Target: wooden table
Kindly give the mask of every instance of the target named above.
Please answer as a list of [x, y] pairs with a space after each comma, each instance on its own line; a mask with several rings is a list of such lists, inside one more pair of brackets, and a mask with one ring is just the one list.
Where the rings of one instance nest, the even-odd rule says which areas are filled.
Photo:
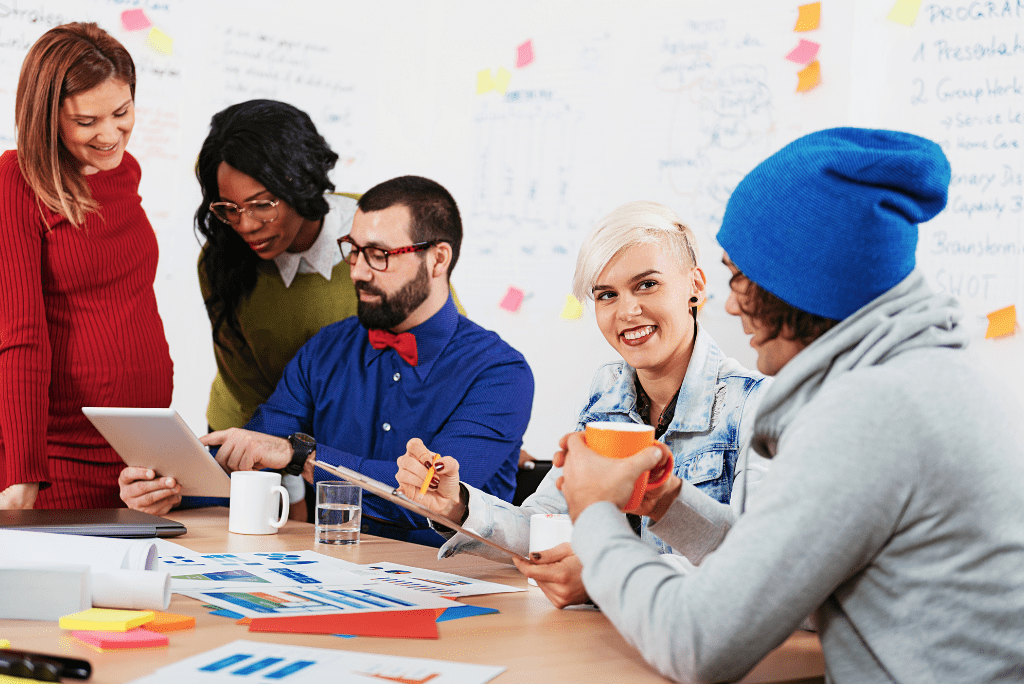
[[[197, 552], [238, 552], [312, 550], [359, 564], [388, 561], [526, 588], [526, 592], [463, 598], [461, 602], [496, 608], [501, 613], [439, 623], [440, 640], [369, 638], [344, 639], [330, 636], [254, 633], [228, 619], [209, 615], [198, 601], [174, 594], [168, 611], [196, 617], [196, 629], [170, 633], [170, 647], [156, 650], [99, 653], [75, 641], [51, 622], [0, 620], [0, 638], [10, 639], [14, 649], [61, 654], [89, 660], [93, 665], [92, 683], [103, 684], [126, 682], [184, 658], [241, 639], [504, 666], [507, 670], [494, 681], [498, 684], [555, 682], [620, 683], [666, 682], [622, 638], [602, 614], [593, 610], [557, 610], [512, 567], [464, 554], [441, 562], [436, 559], [436, 549], [364, 535], [360, 544], [352, 546], [317, 545], [313, 541], [313, 525], [290, 521], [277, 535], [247, 536], [227, 533], [227, 508], [175, 512], [168, 516], [187, 525], [188, 534], [172, 540]], [[762, 661], [742, 682], [822, 682], [823, 660], [818, 639], [814, 634], [798, 632]]]

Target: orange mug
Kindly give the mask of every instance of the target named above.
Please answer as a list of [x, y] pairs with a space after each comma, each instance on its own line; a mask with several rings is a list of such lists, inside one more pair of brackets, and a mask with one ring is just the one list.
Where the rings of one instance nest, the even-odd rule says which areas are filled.
[[[650, 426], [623, 422], [598, 421], [587, 424], [585, 430], [585, 441], [590, 448], [603, 456], [611, 458], [628, 458], [654, 443], [654, 428]], [[640, 504], [647, 490], [660, 486], [668, 480], [673, 469], [667, 466], [656, 481], [649, 481], [650, 471], [643, 472], [635, 483], [633, 492], [626, 506], [625, 511], [635, 510]]]

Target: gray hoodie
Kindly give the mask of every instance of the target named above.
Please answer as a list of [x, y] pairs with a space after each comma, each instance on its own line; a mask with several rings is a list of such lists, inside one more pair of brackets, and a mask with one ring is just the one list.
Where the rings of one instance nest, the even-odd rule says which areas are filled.
[[[639, 543], [613, 505], [604, 501], [585, 510], [576, 521], [572, 546], [583, 563], [587, 591], [623, 634], [662, 673], [680, 681], [716, 681], [740, 678], [812, 613], [816, 614], [830, 682], [977, 682], [1024, 681], [1024, 431], [1020, 408], [1000, 383], [982, 375], [969, 352], [956, 301], [934, 295], [917, 271], [804, 349], [780, 371], [762, 401], [755, 423], [753, 448], [774, 460], [765, 481], [737, 520], [725, 510], [689, 505], [687, 488], [653, 530], [675, 548], [690, 548], [702, 564], [689, 575], [675, 572]], [[695, 546], [722, 543], [705, 557]], [[724, 532], [716, 537], [706, 535], [709, 521]], [[692, 529], [685, 520], [703, 516], [704, 524]], [[695, 541], [689, 530], [703, 529], [703, 538]]]

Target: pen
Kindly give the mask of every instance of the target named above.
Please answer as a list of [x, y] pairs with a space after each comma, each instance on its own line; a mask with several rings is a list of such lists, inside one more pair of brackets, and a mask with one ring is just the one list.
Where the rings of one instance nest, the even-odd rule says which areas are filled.
[[440, 457], [440, 454], [435, 453], [432, 458], [431, 465], [425, 477], [420, 490], [420, 495], [423, 495], [427, 492], [429, 485], [435, 474], [435, 469], [434, 465]]
[[33, 653], [8, 649], [0, 649], [0, 675], [4, 675], [47, 682], [59, 682], [60, 678], [87, 679], [91, 676], [91, 665], [88, 661], [45, 654]]

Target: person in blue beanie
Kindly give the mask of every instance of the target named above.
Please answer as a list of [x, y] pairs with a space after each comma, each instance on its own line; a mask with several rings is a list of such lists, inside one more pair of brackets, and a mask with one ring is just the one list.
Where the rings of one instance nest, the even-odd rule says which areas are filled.
[[892, 131], [841, 128], [812, 133], [783, 148], [747, 175], [730, 198], [718, 237], [733, 276], [726, 311], [739, 317], [758, 355], [758, 370], [775, 377], [758, 407], [751, 449], [773, 462], [767, 476], [737, 516], [725, 507], [694, 507], [672, 490], [650, 530], [675, 548], [689, 547], [693, 528], [715, 521], [724, 531], [690, 574], [672, 570], [634, 538], [620, 510], [637, 475], [668, 458], [663, 449], [650, 448], [630, 459], [610, 461], [591, 452], [577, 435], [567, 435], [554, 463], [564, 466], [562, 489], [575, 524], [572, 547], [582, 563], [586, 590], [630, 643], [660, 672], [680, 682], [738, 680], [812, 614], [820, 634], [828, 682], [1005, 682], [1024, 680], [1024, 433], [1020, 407], [1005, 385], [979, 370], [955, 299], [934, 294], [915, 264], [918, 226], [944, 209], [951, 168], [937, 144], [919, 137]]

